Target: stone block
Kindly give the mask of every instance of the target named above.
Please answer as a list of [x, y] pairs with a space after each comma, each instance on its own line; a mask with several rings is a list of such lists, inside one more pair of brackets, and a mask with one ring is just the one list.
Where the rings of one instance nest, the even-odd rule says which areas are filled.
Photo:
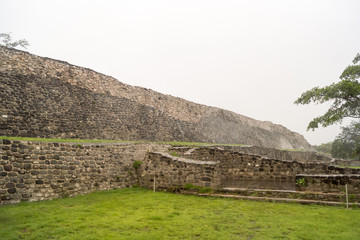
[[10, 172], [9, 171], [8, 176], [12, 177], [16, 177], [18, 175], [17, 172]]
[[38, 175], [39, 173], [39, 171], [33, 170], [32, 172], [31, 170], [31, 175]]
[[15, 153], [12, 155], [16, 158], [23, 158], [23, 155], [19, 153]]
[[21, 167], [21, 163], [15, 162], [13, 164], [14, 169], [15, 168], [20, 168]]
[[32, 196], [28, 193], [23, 193], [22, 196], [22, 198], [29, 198]]
[[10, 145], [11, 143], [11, 141], [6, 139], [3, 139], [2, 141], [4, 145]]
[[24, 182], [24, 183], [29, 185], [34, 183], [34, 180], [32, 179], [26, 179]]
[[7, 171], [11, 171], [12, 169], [12, 165], [8, 164], [6, 165], [4, 165], [4, 170]]
[[5, 152], [6, 151], [10, 150], [10, 146], [2, 146], [2, 148]]
[[15, 185], [17, 186], [15, 187], [20, 188], [25, 188], [25, 184], [21, 183], [19, 183]]
[[14, 188], [15, 186], [16, 185], [12, 182], [10, 182], [6, 184], [5, 187], [8, 188]]
[[43, 184], [45, 182], [42, 180], [36, 180], [35, 183], [38, 184]]

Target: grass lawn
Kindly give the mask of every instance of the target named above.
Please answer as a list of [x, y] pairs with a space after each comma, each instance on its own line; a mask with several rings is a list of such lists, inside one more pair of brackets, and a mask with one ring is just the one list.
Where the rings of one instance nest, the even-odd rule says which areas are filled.
[[0, 207], [0, 239], [130, 239], [258, 239], [360, 239], [360, 209], [350, 209], [312, 205], [305, 205], [248, 201], [230, 199], [208, 198], [194, 196], [180, 195], [159, 192], [155, 193], [142, 189], [122, 189], [93, 193], [88, 195], [42, 202], [24, 203]]
[[[90, 139], [61, 139], [43, 138], [21, 137], [0, 136], [0, 140], [3, 139], [18, 141], [28, 141], [43, 142], [72, 143], [147, 143], [151, 141], [134, 141], [112, 140]], [[197, 146], [210, 145], [231, 146], [245, 146], [247, 145], [237, 144], [216, 144], [212, 143], [190, 142], [169, 142], [159, 141], [155, 141], [152, 143], [157, 143], [166, 144], [174, 146]]]

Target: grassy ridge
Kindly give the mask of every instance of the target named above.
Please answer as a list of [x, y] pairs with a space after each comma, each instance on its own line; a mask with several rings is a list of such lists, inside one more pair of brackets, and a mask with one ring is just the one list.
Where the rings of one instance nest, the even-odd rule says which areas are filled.
[[[0, 136], [0, 140], [5, 139], [17, 141], [27, 141], [48, 142], [56, 142], [60, 143], [62, 142], [81, 143], [146, 143], [151, 141], [134, 141], [112, 140], [90, 139], [62, 139], [42, 138], [20, 137], [19, 137]], [[157, 141], [153, 143], [158, 143], [167, 144], [175, 146], [195, 146], [212, 145], [233, 146], [245, 146], [241, 144], [217, 144], [211, 143], [189, 142], [173, 142]]]
[[123, 189], [94, 193], [83, 196], [32, 203], [23, 203], [16, 205], [0, 207], [0, 233], [1, 239], [124, 239], [252, 239], [359, 239], [360, 233], [359, 223], [360, 217], [360, 210], [312, 205], [305, 205], [278, 203], [256, 202], [228, 199], [220, 199], [162, 193], [154, 193], [150, 191], [141, 189]]

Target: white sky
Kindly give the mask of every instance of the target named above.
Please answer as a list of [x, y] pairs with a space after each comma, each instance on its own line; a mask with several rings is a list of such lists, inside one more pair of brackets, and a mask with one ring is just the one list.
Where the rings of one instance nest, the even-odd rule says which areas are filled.
[[28, 49], [30, 53], [66, 61], [112, 76], [127, 84], [144, 87], [206, 105], [227, 109], [246, 116], [279, 124], [304, 135], [312, 145], [332, 141], [339, 132], [339, 125], [307, 132], [306, 128], [309, 121], [325, 112], [328, 106], [322, 105], [312, 105], [298, 106], [293, 103], [301, 93], [314, 87], [328, 85], [339, 80], [339, 76], [360, 50], [360, 0], [304, 0], [300, 1], [284, 0], [213, 1], [209, 0], [123, 1], [110, 1], [106, 0], [92, 1], [73, 1], [66, 0], [56, 1], [0, 0], [0, 33], [12, 32], [13, 39], [27, 39], [31, 45]]

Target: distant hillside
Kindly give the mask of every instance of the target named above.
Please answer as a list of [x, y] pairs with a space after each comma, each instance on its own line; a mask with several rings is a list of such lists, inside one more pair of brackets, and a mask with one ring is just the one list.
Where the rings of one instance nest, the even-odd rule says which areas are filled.
[[17, 50], [0, 47], [0, 135], [63, 138], [88, 138], [103, 139], [169, 141], [189, 141], [223, 143], [236, 143], [277, 148], [283, 148], [310, 149], [310, 145], [302, 135], [291, 131], [280, 125], [256, 120], [225, 110], [198, 104], [179, 98], [163, 94], [147, 89], [123, 84], [116, 79], [96, 72], [92, 70], [72, 65], [62, 61], [41, 57]]

